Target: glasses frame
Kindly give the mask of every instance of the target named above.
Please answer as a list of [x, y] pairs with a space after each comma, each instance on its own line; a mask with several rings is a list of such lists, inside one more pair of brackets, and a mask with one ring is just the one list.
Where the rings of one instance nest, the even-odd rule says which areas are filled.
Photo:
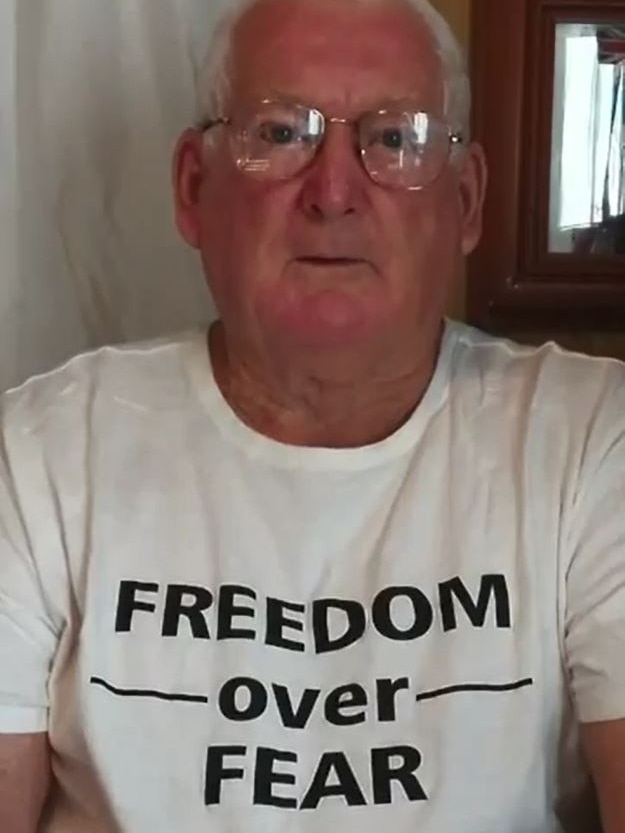
[[[287, 104], [294, 107], [314, 112], [321, 117], [324, 126], [324, 130], [320, 140], [309, 162], [287, 177], [275, 177], [275, 181], [287, 181], [299, 175], [313, 164], [326, 138], [326, 129], [328, 124], [339, 124], [352, 127], [356, 132], [364, 118], [371, 115], [386, 115], [399, 112], [396, 110], [384, 109], [367, 111], [354, 119], [327, 116], [316, 107], [290, 101], [286, 102], [279, 99], [266, 98], [257, 102], [258, 107], [273, 104], [282, 105]], [[365, 164], [366, 151], [358, 141], [359, 151], [358, 158], [363, 168], [371, 180], [380, 187], [396, 190], [420, 191], [431, 186], [439, 179], [450, 160], [454, 149], [461, 147], [466, 143], [462, 134], [446, 126], [449, 145], [447, 159], [440, 172], [435, 178], [426, 184], [413, 186], [393, 185], [378, 180]], [[203, 135], [219, 126], [235, 127], [234, 118], [227, 116], [216, 117], [198, 123], [197, 128]], [[416, 115], [421, 113], [440, 125], [445, 126], [443, 122], [424, 111], [418, 110], [404, 110], [400, 112], [412, 112]], [[252, 172], [244, 170], [239, 160], [234, 160], [238, 168], [250, 176], [255, 176]], [[239, 132], [242, 137], [245, 132]]]

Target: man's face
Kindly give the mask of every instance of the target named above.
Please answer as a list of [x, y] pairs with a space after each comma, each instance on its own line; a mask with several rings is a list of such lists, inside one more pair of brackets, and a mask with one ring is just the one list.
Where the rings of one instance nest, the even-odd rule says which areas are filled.
[[[350, 125], [330, 124], [322, 147], [310, 165], [288, 181], [263, 181], [238, 169], [230, 153], [228, 127], [216, 127], [212, 146], [189, 134], [180, 147], [178, 160], [178, 222], [188, 242], [200, 248], [213, 295], [227, 329], [248, 346], [274, 344], [289, 350], [387, 349], [394, 343], [400, 356], [437, 330], [464, 255], [473, 248], [479, 235], [482, 190], [481, 158], [475, 149], [458, 165], [448, 164], [437, 181], [420, 191], [390, 189], [374, 183], [363, 167]], [[262, 99], [288, 99], [314, 107], [329, 117], [353, 119], [397, 102], [445, 121], [443, 71], [428, 28], [412, 11], [401, 3], [363, 5], [356, 2], [265, 0], [248, 13], [235, 33], [233, 93], [225, 114], [230, 116]]]

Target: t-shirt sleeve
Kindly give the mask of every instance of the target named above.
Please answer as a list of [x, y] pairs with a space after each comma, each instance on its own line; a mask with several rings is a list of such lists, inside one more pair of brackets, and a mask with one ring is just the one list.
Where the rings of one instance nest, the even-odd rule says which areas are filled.
[[572, 692], [578, 716], [582, 723], [625, 719], [625, 374], [621, 374], [616, 394], [605, 398], [598, 406], [591, 431], [581, 451], [582, 457], [581, 473], [571, 515], [568, 546], [571, 557], [565, 574], [565, 649]]
[[0, 435], [0, 733], [7, 734], [35, 733], [47, 731], [48, 713], [48, 679], [59, 636], [59, 624], [46, 598], [45, 579], [33, 554], [26, 522], [22, 510], [7, 448]]

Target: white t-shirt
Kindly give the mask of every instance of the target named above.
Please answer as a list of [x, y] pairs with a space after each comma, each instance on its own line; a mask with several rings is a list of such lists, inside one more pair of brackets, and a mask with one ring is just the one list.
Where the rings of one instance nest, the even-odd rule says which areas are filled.
[[578, 753], [577, 722], [625, 718], [625, 366], [564, 352], [556, 347], [522, 348], [449, 322], [435, 376], [414, 416], [394, 436], [369, 447], [345, 450], [288, 447], [255, 433], [235, 418], [213, 380], [203, 332], [145, 345], [99, 350], [5, 395], [0, 460], [0, 732], [49, 732], [56, 784], [41, 833], [182, 833], [423, 831], [433, 833], [556, 833], [558, 812], [569, 814], [567, 833], [590, 829], [578, 808], [588, 780]]

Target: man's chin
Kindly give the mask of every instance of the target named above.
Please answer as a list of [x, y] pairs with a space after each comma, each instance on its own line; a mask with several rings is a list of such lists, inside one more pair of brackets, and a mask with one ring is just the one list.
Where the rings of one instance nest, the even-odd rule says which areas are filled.
[[288, 304], [279, 304], [271, 316], [275, 335], [293, 344], [316, 351], [346, 349], [360, 345], [372, 338], [383, 325], [379, 304], [374, 304], [372, 298], [366, 299], [346, 292], [327, 290], [301, 299], [293, 300]]

